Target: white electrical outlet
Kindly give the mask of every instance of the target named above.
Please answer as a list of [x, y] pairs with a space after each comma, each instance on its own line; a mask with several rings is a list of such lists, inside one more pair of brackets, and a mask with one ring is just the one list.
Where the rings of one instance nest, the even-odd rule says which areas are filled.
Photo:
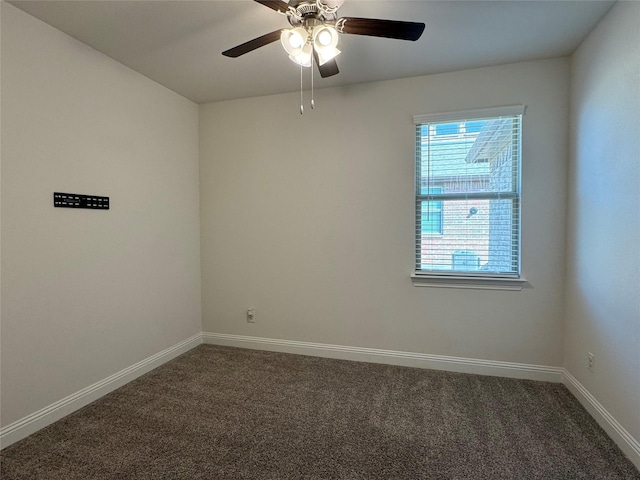
[[255, 309], [253, 308], [249, 308], [247, 311], [247, 322], [250, 323], [255, 323]]
[[594, 365], [595, 355], [590, 352], [588, 352], [587, 355], [587, 362], [588, 370], [592, 372], [594, 371]]

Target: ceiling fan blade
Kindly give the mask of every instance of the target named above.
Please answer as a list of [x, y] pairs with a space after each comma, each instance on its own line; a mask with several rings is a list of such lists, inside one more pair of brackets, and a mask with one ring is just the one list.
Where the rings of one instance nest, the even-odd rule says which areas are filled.
[[425, 24], [423, 23], [401, 21], [348, 17], [343, 17], [337, 22], [338, 29], [341, 33], [382, 37], [397, 39], [414, 41], [420, 38], [425, 28]]
[[282, 30], [277, 30], [264, 35], [222, 52], [222, 54], [228, 57], [236, 58], [249, 52], [276, 41], [280, 39]]
[[319, 72], [322, 78], [326, 78], [335, 75], [339, 73], [339, 70], [335, 58], [328, 61], [322, 65], [320, 65], [318, 55], [314, 48], [313, 53], [315, 62], [318, 66]]
[[285, 2], [281, 0], [254, 0], [254, 1], [274, 10], [280, 13], [286, 14], [289, 9], [289, 5]]
[[335, 75], [339, 73], [339, 70], [335, 59], [333, 59], [322, 65], [318, 65], [318, 69], [322, 78], [326, 78]]

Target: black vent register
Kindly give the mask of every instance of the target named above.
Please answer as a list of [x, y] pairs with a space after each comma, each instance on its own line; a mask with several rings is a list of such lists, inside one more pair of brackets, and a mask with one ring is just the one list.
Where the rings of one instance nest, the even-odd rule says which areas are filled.
[[69, 193], [54, 192], [53, 197], [54, 203], [54, 207], [69, 208], [98, 209], [104, 210], [109, 208], [109, 197], [90, 195], [75, 194]]

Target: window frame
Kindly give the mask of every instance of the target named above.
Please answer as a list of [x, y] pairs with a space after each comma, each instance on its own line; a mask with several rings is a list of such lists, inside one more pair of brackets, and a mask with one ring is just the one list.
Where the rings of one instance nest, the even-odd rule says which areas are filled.
[[[417, 262], [419, 245], [414, 244], [414, 271], [411, 277], [414, 286], [486, 289], [513, 290], [521, 290], [527, 284], [527, 280], [522, 276], [522, 249], [521, 220], [522, 192], [521, 188], [522, 168], [522, 131], [523, 125], [522, 118], [527, 110], [525, 105], [513, 105], [509, 106], [420, 115], [415, 115], [413, 119], [416, 130], [422, 125], [431, 123], [460, 122], [472, 122], [492, 118], [521, 116], [520, 130], [520, 140], [517, 153], [519, 165], [517, 181], [517, 195], [514, 200], [518, 203], [519, 213], [517, 224], [518, 231], [517, 262], [517, 273], [494, 273], [447, 271], [442, 272], [421, 270]], [[414, 173], [415, 177], [414, 186], [414, 214], [416, 221], [414, 232], [417, 238], [420, 229], [417, 206], [421, 192], [421, 180], [419, 176], [418, 164], [419, 146], [416, 142]]]

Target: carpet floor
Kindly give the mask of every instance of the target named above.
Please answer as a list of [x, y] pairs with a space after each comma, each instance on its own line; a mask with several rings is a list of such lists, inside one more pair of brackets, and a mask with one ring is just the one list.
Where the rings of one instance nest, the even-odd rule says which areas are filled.
[[1, 452], [0, 476], [1, 480], [152, 479], [303, 479], [307, 480], [352, 479], [640, 479], [640, 473], [563, 385], [559, 384], [463, 374], [206, 345], [201, 345]]

